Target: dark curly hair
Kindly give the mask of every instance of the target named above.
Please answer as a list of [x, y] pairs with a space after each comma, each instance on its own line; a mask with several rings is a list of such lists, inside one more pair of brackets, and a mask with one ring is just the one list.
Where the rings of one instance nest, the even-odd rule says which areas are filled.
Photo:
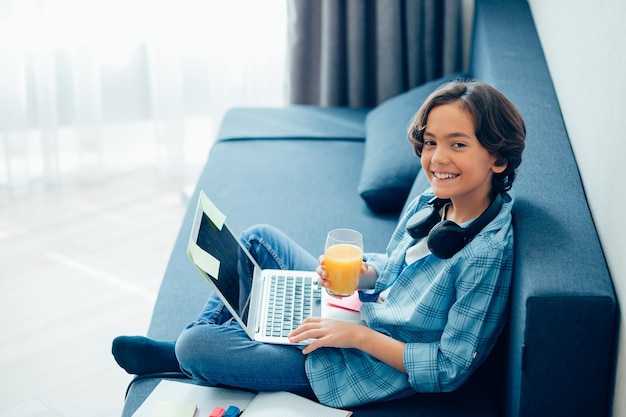
[[490, 154], [497, 156], [496, 165], [501, 166], [507, 164], [506, 168], [501, 174], [494, 173], [492, 181], [493, 191], [500, 192], [509, 190], [514, 182], [516, 168], [520, 165], [525, 144], [526, 128], [523, 118], [515, 106], [501, 93], [492, 86], [477, 81], [470, 80], [466, 81], [453, 81], [443, 84], [426, 99], [414, 117], [409, 127], [408, 138], [413, 145], [416, 155], [420, 158], [425, 140], [423, 136], [429, 114], [432, 109], [438, 106], [458, 101], [471, 117], [474, 122], [477, 138]]

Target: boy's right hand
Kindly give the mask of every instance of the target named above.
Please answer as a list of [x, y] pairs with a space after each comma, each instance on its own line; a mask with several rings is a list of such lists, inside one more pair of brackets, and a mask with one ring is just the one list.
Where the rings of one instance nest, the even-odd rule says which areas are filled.
[[[318, 258], [319, 265], [316, 269], [316, 271], [320, 278], [319, 277], [318, 284], [325, 288], [329, 288], [330, 282], [328, 279], [328, 275], [326, 271], [324, 254]], [[361, 266], [361, 275], [368, 273], [369, 268], [368, 264], [364, 261]]]
[[325, 260], [324, 255], [321, 255], [318, 259], [319, 265], [316, 269], [316, 271], [319, 276], [320, 277], [318, 281], [319, 285], [320, 285], [325, 288], [329, 288], [330, 284], [328, 280], [328, 274], [327, 274], [325, 265], [324, 260]]

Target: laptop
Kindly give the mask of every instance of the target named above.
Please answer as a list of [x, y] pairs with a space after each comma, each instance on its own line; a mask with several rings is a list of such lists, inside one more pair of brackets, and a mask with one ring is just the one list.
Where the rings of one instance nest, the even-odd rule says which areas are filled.
[[[225, 216], [201, 190], [198, 200], [188, 246], [188, 256], [243, 329], [252, 340], [268, 343], [283, 344], [292, 344], [286, 336], [299, 325], [301, 321], [310, 316], [331, 318], [359, 323], [363, 323], [359, 312], [337, 307], [317, 281], [320, 276], [314, 271], [263, 270], [227, 226]], [[237, 270], [239, 256], [246, 256], [254, 270], [249, 290], [242, 287]]]

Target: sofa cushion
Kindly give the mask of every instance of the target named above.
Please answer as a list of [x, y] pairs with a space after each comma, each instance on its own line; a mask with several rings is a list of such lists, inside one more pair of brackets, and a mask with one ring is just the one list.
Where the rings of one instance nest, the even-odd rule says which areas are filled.
[[420, 170], [417, 175], [413, 183], [409, 193], [407, 197], [401, 212], [404, 213], [407, 209], [412, 201], [430, 187], [430, 184], [423, 170]]
[[358, 192], [371, 210], [377, 213], [392, 212], [399, 212], [403, 206], [420, 168], [420, 164], [407, 137], [407, 129], [414, 115], [428, 95], [444, 82], [460, 78], [466, 78], [465, 74], [460, 73], [434, 80], [387, 100], [369, 112], [365, 121], [366, 137], [364, 161], [358, 188]]
[[364, 121], [370, 109], [364, 108], [353, 108], [323, 107], [304, 105], [294, 105], [286, 107], [267, 108], [259, 107], [241, 107], [233, 108], [226, 112], [221, 122], [217, 140], [262, 139], [318, 139], [327, 138], [362, 141], [365, 136]]

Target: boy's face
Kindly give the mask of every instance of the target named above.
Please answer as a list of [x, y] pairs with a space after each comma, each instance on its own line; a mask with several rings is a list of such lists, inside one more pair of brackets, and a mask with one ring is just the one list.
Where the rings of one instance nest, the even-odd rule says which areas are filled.
[[424, 144], [421, 157], [421, 164], [436, 196], [440, 198], [450, 198], [456, 207], [463, 206], [475, 207], [482, 206], [488, 202], [492, 186], [492, 173], [500, 173], [506, 169], [506, 165], [500, 166], [495, 165], [497, 158], [489, 153], [481, 144], [475, 135], [475, 128], [473, 120], [470, 116], [461, 106], [458, 101], [433, 108], [428, 115], [424, 136]]

